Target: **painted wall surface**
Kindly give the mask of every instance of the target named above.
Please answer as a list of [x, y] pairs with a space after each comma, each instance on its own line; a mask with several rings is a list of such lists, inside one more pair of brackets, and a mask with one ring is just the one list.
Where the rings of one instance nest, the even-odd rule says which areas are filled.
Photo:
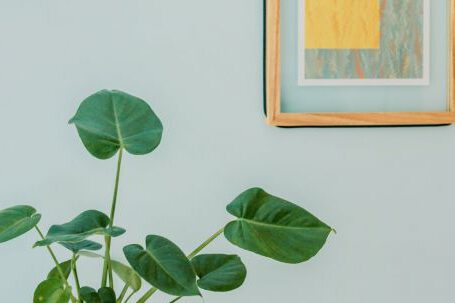
[[[151, 155], [143, 157], [126, 157], [119, 198], [117, 222], [128, 229], [127, 235], [114, 242], [113, 257], [122, 259], [121, 247], [129, 243], [142, 243], [146, 234], [160, 234], [172, 239], [188, 252], [231, 219], [223, 208], [241, 191], [252, 186], [262, 186], [271, 192], [299, 203], [336, 228], [338, 233], [315, 259], [297, 266], [284, 265], [241, 251], [220, 238], [206, 251], [240, 253], [249, 269], [249, 275], [243, 288], [227, 295], [206, 293], [205, 302], [228, 303], [234, 302], [389, 303], [447, 303], [455, 301], [455, 228], [453, 222], [455, 199], [453, 180], [455, 144], [455, 127], [410, 128], [283, 129], [265, 126], [262, 110], [262, 0], [149, 0], [45, 1], [0, 0], [0, 208], [20, 203], [34, 204], [43, 214], [42, 228], [47, 229], [50, 223], [67, 221], [83, 210], [94, 208], [107, 211], [114, 182], [115, 160], [98, 161], [86, 152], [75, 131], [67, 122], [83, 98], [101, 88], [120, 88], [148, 100], [165, 124], [163, 144]], [[44, 278], [52, 263], [44, 250], [30, 248], [37, 236], [31, 233], [0, 246], [0, 302], [30, 303], [35, 285]], [[83, 284], [98, 284], [97, 261], [88, 260], [80, 271]], [[168, 298], [160, 294], [155, 302], [169, 302]], [[65, 252], [59, 248], [57, 252], [62, 260]], [[194, 297], [183, 302], [202, 302]]]

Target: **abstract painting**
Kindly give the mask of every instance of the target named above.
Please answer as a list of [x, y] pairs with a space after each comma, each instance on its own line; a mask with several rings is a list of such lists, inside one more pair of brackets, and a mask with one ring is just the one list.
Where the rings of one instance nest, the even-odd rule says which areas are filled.
[[299, 85], [429, 85], [429, 38], [430, 0], [299, 0], [300, 4], [299, 15]]

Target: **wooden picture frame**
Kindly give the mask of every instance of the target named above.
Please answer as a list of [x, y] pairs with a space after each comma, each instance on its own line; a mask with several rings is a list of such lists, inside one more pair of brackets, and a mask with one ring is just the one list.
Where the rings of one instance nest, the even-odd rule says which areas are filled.
[[447, 111], [417, 112], [298, 112], [281, 112], [281, 33], [281, 0], [264, 0], [265, 10], [265, 40], [264, 69], [265, 101], [266, 121], [269, 125], [286, 127], [325, 126], [389, 126], [406, 125], [410, 126], [415, 125], [445, 125], [455, 123], [455, 93], [454, 89], [455, 79], [455, 68], [454, 64], [455, 60], [454, 31], [455, 1], [450, 0], [450, 14], [449, 18], [450, 24], [448, 41], [449, 49], [447, 50], [449, 67], [448, 82], [448, 94]]

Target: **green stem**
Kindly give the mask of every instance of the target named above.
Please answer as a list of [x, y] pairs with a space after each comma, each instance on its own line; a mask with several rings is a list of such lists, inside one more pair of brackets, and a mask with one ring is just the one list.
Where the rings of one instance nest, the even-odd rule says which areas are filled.
[[111, 209], [110, 216], [110, 222], [109, 226], [112, 227], [114, 223], [115, 213], [116, 209], [116, 205], [118, 193], [119, 184], [121, 168], [122, 159], [123, 153], [123, 149], [120, 149], [119, 151], [117, 165], [117, 170], [116, 174], [114, 191]]
[[133, 291], [126, 299], [124, 303], [127, 303], [132, 297], [136, 292], [137, 291]]
[[77, 266], [76, 262], [77, 262], [76, 254], [73, 254], [72, 258], [71, 267], [72, 271], [76, 286], [76, 291], [78, 300], [76, 301], [81, 302], [80, 287], [81, 289], [80, 284], [77, 270]]
[[144, 303], [156, 292], [157, 292], [158, 289], [156, 288], [152, 288], [144, 294], [137, 302], [138, 303]]
[[204, 242], [188, 255], [188, 259], [192, 259], [200, 252], [212, 242], [224, 232], [224, 227], [218, 231]]
[[110, 255], [109, 253], [109, 261], [108, 270], [109, 268], [108, 272], [109, 284], [110, 288], [114, 289], [113, 273], [112, 266], [110, 260], [111, 260]]
[[121, 303], [123, 300], [129, 288], [128, 284], [124, 284], [126, 285], [124, 286], [120, 295], [118, 299], [117, 298], [117, 303]]
[[178, 297], [176, 298], [169, 303], [174, 303], [180, 300], [181, 298], [182, 300], [182, 297]]
[[[213, 235], [205, 241], [193, 251], [188, 255], [188, 259], [190, 259], [190, 260], [196, 256], [200, 252], [212, 242], [224, 232], [224, 227], [218, 231]], [[147, 301], [157, 290], [156, 288], [152, 288], [142, 296], [137, 302], [138, 303], [143, 303]]]
[[[105, 256], [103, 270], [101, 286], [104, 287], [107, 285], [108, 272], [109, 274], [109, 283], [111, 288], [114, 288], [113, 281], [113, 277], [112, 273], [110, 253], [111, 243], [111, 237], [106, 235], [105, 240], [106, 247], [105, 248]], [[120, 148], [118, 156], [117, 169], [115, 181], [115, 185], [114, 190], [112, 202], [110, 216], [110, 220], [109, 227], [112, 227], [114, 223], [115, 215], [117, 200], [119, 184], [121, 168], [122, 158], [123, 152], [122, 148]]]
[[111, 238], [107, 236], [104, 237], [105, 241], [105, 251], [103, 267], [103, 271], [102, 278], [101, 287], [106, 287], [107, 285], [108, 274], [111, 261], [110, 263], [111, 258], [110, 255]]
[[[66, 287], [71, 289], [71, 288], [65, 276], [58, 260], [52, 249], [48, 244], [46, 247], [54, 262], [56, 266], [58, 272]], [[42, 240], [45, 240], [44, 234], [42, 232], [36, 224], [35, 228]], [[71, 301], [74, 303], [76, 303], [76, 300], [72, 293], [71, 294]]]

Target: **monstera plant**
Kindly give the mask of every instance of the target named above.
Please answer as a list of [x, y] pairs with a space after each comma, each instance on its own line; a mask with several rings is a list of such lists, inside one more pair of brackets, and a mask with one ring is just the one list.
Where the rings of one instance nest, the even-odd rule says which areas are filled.
[[[301, 207], [278, 197], [274, 196], [259, 188], [252, 188], [243, 192], [227, 206], [227, 210], [234, 218], [192, 252], [185, 254], [172, 240], [151, 233], [145, 237], [145, 245], [135, 244], [127, 245], [123, 249], [128, 265], [111, 258], [111, 241], [125, 233], [125, 229], [114, 225], [123, 152], [135, 155], [144, 155], [154, 151], [161, 141], [163, 128], [160, 120], [145, 101], [120, 91], [103, 90], [92, 95], [83, 101], [70, 123], [74, 124], [85, 147], [97, 159], [108, 159], [117, 155], [117, 169], [112, 201], [109, 215], [97, 210], [84, 211], [69, 222], [51, 226], [45, 235], [38, 226], [41, 216], [32, 206], [25, 205], [13, 206], [0, 211], [0, 243], [16, 238], [33, 229], [37, 232], [39, 239], [33, 246], [46, 248], [56, 265], [34, 291], [33, 303], [117, 303], [132, 302], [135, 295], [137, 303], [148, 302], [158, 290], [168, 294], [172, 303], [189, 296], [203, 296], [203, 291], [222, 292], [231, 291], [241, 286], [246, 277], [246, 268], [239, 256], [223, 254], [201, 254], [202, 250], [221, 234], [231, 243], [243, 249], [280, 262], [296, 264], [309, 260], [319, 252], [333, 229]], [[102, 264], [100, 283], [97, 287], [81, 285], [77, 268], [87, 257], [99, 259]], [[68, 257], [61, 263], [52, 249], [52, 245], [60, 245], [68, 250]], [[94, 241], [95, 236], [102, 236], [102, 241]], [[141, 291], [144, 283], [150, 288]], [[94, 252], [104, 248], [103, 253]], [[114, 274], [119, 278], [114, 280]]]

